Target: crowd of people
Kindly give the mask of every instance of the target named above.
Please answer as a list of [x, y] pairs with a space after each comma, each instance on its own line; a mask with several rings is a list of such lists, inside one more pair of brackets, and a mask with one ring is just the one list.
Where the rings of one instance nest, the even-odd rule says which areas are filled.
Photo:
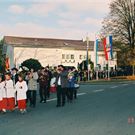
[[37, 107], [36, 106], [37, 93], [39, 89], [40, 100], [40, 103], [46, 103], [48, 98], [50, 98], [50, 92], [56, 92], [57, 101], [56, 106], [57, 107], [64, 107], [66, 103], [66, 102], [70, 103], [74, 102], [72, 101], [77, 98], [77, 90], [79, 87], [79, 85], [77, 81], [78, 79], [78, 74], [75, 68], [69, 68], [68, 70], [62, 65], [57, 66], [59, 67], [55, 67], [53, 71], [48, 69], [50, 68], [48, 67], [42, 68], [38, 71], [35, 71], [33, 68], [26, 72], [19, 72], [17, 68], [13, 68], [2, 74], [0, 74], [0, 112], [4, 114], [8, 111], [12, 112], [16, 109], [18, 109], [23, 115], [27, 112], [26, 110], [28, 106], [33, 108]]
[[[98, 76], [99, 79], [107, 79], [108, 77], [108, 70], [100, 70], [97, 72], [93, 70], [92, 70], [90, 71], [89, 72], [89, 80], [96, 80], [97, 76]], [[88, 81], [88, 71], [86, 70], [82, 71], [79, 71], [79, 75], [80, 81]], [[115, 70], [111, 70], [113, 71], [109, 71], [109, 76], [111, 77], [115, 77], [117, 73]]]
[[[108, 70], [98, 70], [98, 72], [94, 70], [90, 70], [89, 73], [89, 80], [96, 80], [96, 79], [98, 75], [98, 79], [107, 79], [108, 77]], [[120, 69], [114, 70], [116, 69], [111, 69], [109, 72], [109, 77], [113, 77], [124, 76], [132, 75], [133, 74], [131, 70], [126, 70]], [[88, 81], [88, 71], [87, 70], [83, 70], [78, 72], [79, 76], [79, 80], [82, 81]]]

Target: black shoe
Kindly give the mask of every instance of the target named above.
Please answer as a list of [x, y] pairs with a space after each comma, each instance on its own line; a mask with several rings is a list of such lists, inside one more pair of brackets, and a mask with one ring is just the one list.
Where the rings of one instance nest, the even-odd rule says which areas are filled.
[[73, 103], [73, 100], [70, 100], [70, 103]]
[[9, 111], [11, 112], [11, 113], [15, 111], [15, 109], [13, 109]]
[[1, 111], [1, 114], [6, 114], [6, 111]]
[[66, 106], [64, 105], [66, 104], [62, 104], [62, 107]]
[[61, 107], [61, 105], [56, 105], [56, 107]]
[[40, 100], [40, 103], [44, 102], [42, 101], [44, 100]]
[[68, 98], [67, 103], [70, 103], [70, 100]]
[[42, 103], [46, 103], [46, 100], [43, 100]]

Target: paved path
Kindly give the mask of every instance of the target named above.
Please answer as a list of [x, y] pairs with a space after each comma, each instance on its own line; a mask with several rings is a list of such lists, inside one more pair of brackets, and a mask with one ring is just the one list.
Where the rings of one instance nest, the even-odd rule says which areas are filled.
[[62, 108], [55, 108], [56, 102], [56, 98], [54, 97], [50, 100], [49, 100], [47, 104], [42, 104], [38, 103], [37, 107], [34, 109], [28, 109], [28, 113], [24, 115], [19, 114], [17, 111], [13, 113], [8, 113], [5, 115], [0, 115], [0, 135], [135, 135], [135, 124], [128, 124], [128, 119], [131, 115], [131, 117], [135, 117], [135, 82], [126, 82], [122, 83], [110, 84], [109, 83], [101, 85], [82, 85], [79, 91], [79, 95], [77, 100], [72, 104], [66, 104], [66, 106]]

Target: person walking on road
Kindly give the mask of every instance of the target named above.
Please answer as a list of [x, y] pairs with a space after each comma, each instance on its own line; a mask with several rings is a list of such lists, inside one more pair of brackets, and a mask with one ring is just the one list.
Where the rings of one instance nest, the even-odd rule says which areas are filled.
[[40, 99], [40, 103], [46, 103], [47, 98], [48, 86], [49, 78], [48, 71], [43, 68], [42, 68], [40, 73], [39, 74], [39, 89]]
[[67, 94], [68, 102], [72, 103], [73, 99], [74, 90], [75, 84], [75, 78], [74, 71], [71, 69], [69, 69], [68, 73], [69, 71], [68, 76], [68, 87]]
[[15, 91], [14, 87], [13, 82], [11, 79], [11, 73], [7, 72], [5, 75], [5, 85], [6, 99], [6, 103], [7, 101], [6, 105], [7, 105], [6, 109], [10, 111], [14, 111], [15, 107]]
[[65, 106], [66, 95], [68, 84], [68, 72], [66, 71], [64, 66], [63, 65], [59, 65], [58, 67], [57, 74], [58, 72], [56, 79], [57, 94], [57, 107], [64, 106]]
[[17, 96], [18, 108], [22, 114], [26, 113], [26, 97], [27, 99], [26, 93], [28, 89], [26, 81], [24, 81], [24, 77], [23, 74], [19, 74], [18, 77], [18, 81], [15, 86], [16, 92], [17, 92]]
[[2, 74], [0, 74], [0, 112], [2, 113], [6, 113], [6, 103], [5, 100], [6, 102], [5, 96], [6, 98], [5, 90], [4, 86], [5, 88], [5, 84], [2, 78]]
[[36, 95], [38, 87], [37, 84], [38, 76], [37, 72], [34, 72], [32, 68], [30, 73], [29, 71], [27, 78], [28, 80], [28, 94], [27, 92], [28, 99], [30, 102], [30, 107], [31, 107], [35, 108], [36, 104]]
[[48, 65], [45, 69], [45, 70], [48, 74], [48, 78], [47, 91], [47, 97], [49, 100], [50, 96], [50, 84], [52, 77], [52, 73], [49, 69], [49, 67]]

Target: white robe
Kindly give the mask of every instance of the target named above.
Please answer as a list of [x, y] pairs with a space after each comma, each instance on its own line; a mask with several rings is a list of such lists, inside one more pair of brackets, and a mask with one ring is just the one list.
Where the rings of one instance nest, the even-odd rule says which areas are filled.
[[18, 82], [20, 81], [18, 81], [15, 86], [15, 88], [17, 92], [17, 100], [22, 100], [27, 98], [26, 93], [28, 89], [28, 87], [26, 81]]
[[4, 89], [5, 84], [6, 83], [2, 82], [0, 84], [0, 101], [2, 101], [5, 93], [5, 87]]
[[1, 84], [2, 93], [2, 97], [5, 98], [7, 98], [6, 93], [5, 86], [5, 82], [4, 80]]
[[5, 82], [5, 86], [6, 96], [7, 98], [11, 98], [15, 97], [15, 90], [13, 85], [13, 81], [11, 80], [6, 80]]

